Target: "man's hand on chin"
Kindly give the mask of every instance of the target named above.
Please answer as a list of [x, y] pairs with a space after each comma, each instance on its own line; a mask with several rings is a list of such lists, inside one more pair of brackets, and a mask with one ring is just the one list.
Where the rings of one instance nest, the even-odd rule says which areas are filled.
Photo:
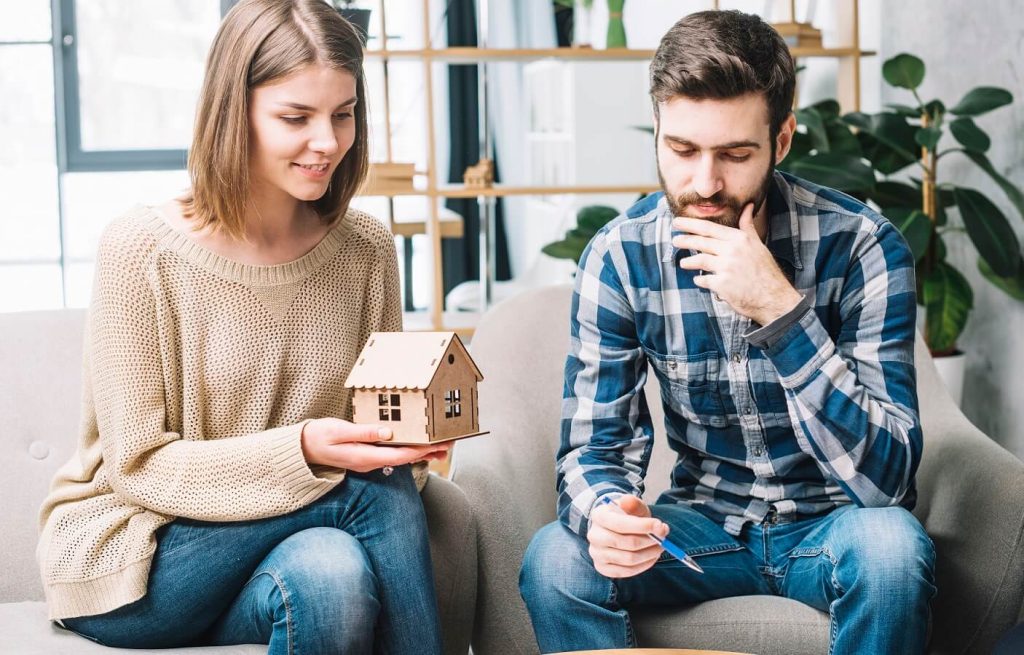
[[676, 248], [693, 250], [698, 254], [680, 259], [680, 267], [686, 270], [703, 271], [693, 279], [697, 286], [708, 289], [728, 304], [738, 313], [763, 326], [786, 314], [802, 300], [802, 296], [785, 277], [772, 255], [757, 233], [753, 218], [754, 205], [750, 203], [745, 206], [740, 216], [738, 228], [727, 227], [707, 220], [687, 217], [675, 217], [672, 227], [685, 233], [673, 238], [672, 243]]

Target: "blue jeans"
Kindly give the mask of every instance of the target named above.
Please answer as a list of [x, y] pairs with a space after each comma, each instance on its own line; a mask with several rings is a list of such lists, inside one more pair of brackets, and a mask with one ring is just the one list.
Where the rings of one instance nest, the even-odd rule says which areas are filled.
[[637, 646], [628, 611], [634, 608], [691, 604], [724, 597], [767, 594], [792, 598], [831, 615], [830, 654], [865, 653], [912, 655], [925, 652], [930, 600], [934, 594], [934, 546], [917, 520], [906, 509], [841, 507], [822, 517], [787, 523], [748, 525], [739, 539], [725, 532], [723, 527], [686, 505], [652, 505], [652, 514], [670, 526], [669, 538], [690, 553], [706, 572], [700, 575], [664, 553], [653, 568], [629, 579], [609, 579], [596, 572], [585, 541], [558, 522], [545, 526], [535, 536], [525, 554], [519, 585], [542, 653]]
[[145, 597], [105, 614], [63, 620], [65, 627], [108, 646], [146, 648], [253, 643], [269, 644], [269, 654], [371, 653], [441, 653], [441, 642], [424, 509], [408, 465], [385, 477], [380, 471], [363, 474], [349, 473], [341, 484], [310, 505], [286, 515], [260, 520], [218, 523], [179, 519], [161, 528]]

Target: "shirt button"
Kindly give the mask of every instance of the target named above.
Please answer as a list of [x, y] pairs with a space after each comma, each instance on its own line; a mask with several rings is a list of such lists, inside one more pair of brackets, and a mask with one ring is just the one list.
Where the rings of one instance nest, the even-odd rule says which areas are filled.
[[741, 361], [741, 357], [738, 353], [733, 355], [732, 360], [735, 363], [740, 363]]
[[668, 368], [671, 370], [676, 370], [677, 366], [676, 362], [671, 362], [668, 364]]
[[763, 455], [764, 451], [763, 447], [757, 446], [759, 447], [755, 447], [754, 452], [755, 456], [759, 457]]
[[749, 406], [748, 406], [744, 408], [744, 413], [749, 416], [749, 415], [753, 415], [754, 413], [753, 407]]

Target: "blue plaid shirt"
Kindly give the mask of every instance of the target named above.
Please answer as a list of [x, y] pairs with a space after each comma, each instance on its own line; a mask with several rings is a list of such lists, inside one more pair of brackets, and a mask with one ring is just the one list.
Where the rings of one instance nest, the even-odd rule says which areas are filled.
[[694, 272], [679, 269], [678, 259], [692, 253], [672, 247], [672, 216], [661, 193], [645, 198], [599, 231], [581, 258], [572, 304], [570, 351], [566, 364], [557, 470], [559, 519], [584, 538], [595, 500], [606, 493], [642, 494], [654, 430], [643, 388], [650, 368], [659, 380], [668, 440], [678, 456], [669, 487], [658, 503], [687, 503], [738, 535], [746, 522], [785, 521], [820, 515], [851, 502], [863, 507], [913, 506], [916, 499], [914, 480], [922, 449], [913, 356], [916, 310], [913, 256], [898, 230], [877, 212], [846, 195], [776, 171], [768, 199], [768, 249], [805, 300], [792, 313], [760, 328], [693, 283]]

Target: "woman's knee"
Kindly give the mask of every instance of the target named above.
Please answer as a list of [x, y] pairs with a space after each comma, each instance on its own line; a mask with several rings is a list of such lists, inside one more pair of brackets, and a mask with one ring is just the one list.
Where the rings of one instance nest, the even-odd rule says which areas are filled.
[[294, 534], [279, 544], [256, 573], [265, 574], [274, 579], [280, 595], [280, 610], [288, 611], [300, 606], [304, 612], [333, 613], [332, 619], [365, 620], [372, 624], [380, 608], [376, 575], [364, 549], [358, 540], [343, 531], [333, 528], [311, 528]]

